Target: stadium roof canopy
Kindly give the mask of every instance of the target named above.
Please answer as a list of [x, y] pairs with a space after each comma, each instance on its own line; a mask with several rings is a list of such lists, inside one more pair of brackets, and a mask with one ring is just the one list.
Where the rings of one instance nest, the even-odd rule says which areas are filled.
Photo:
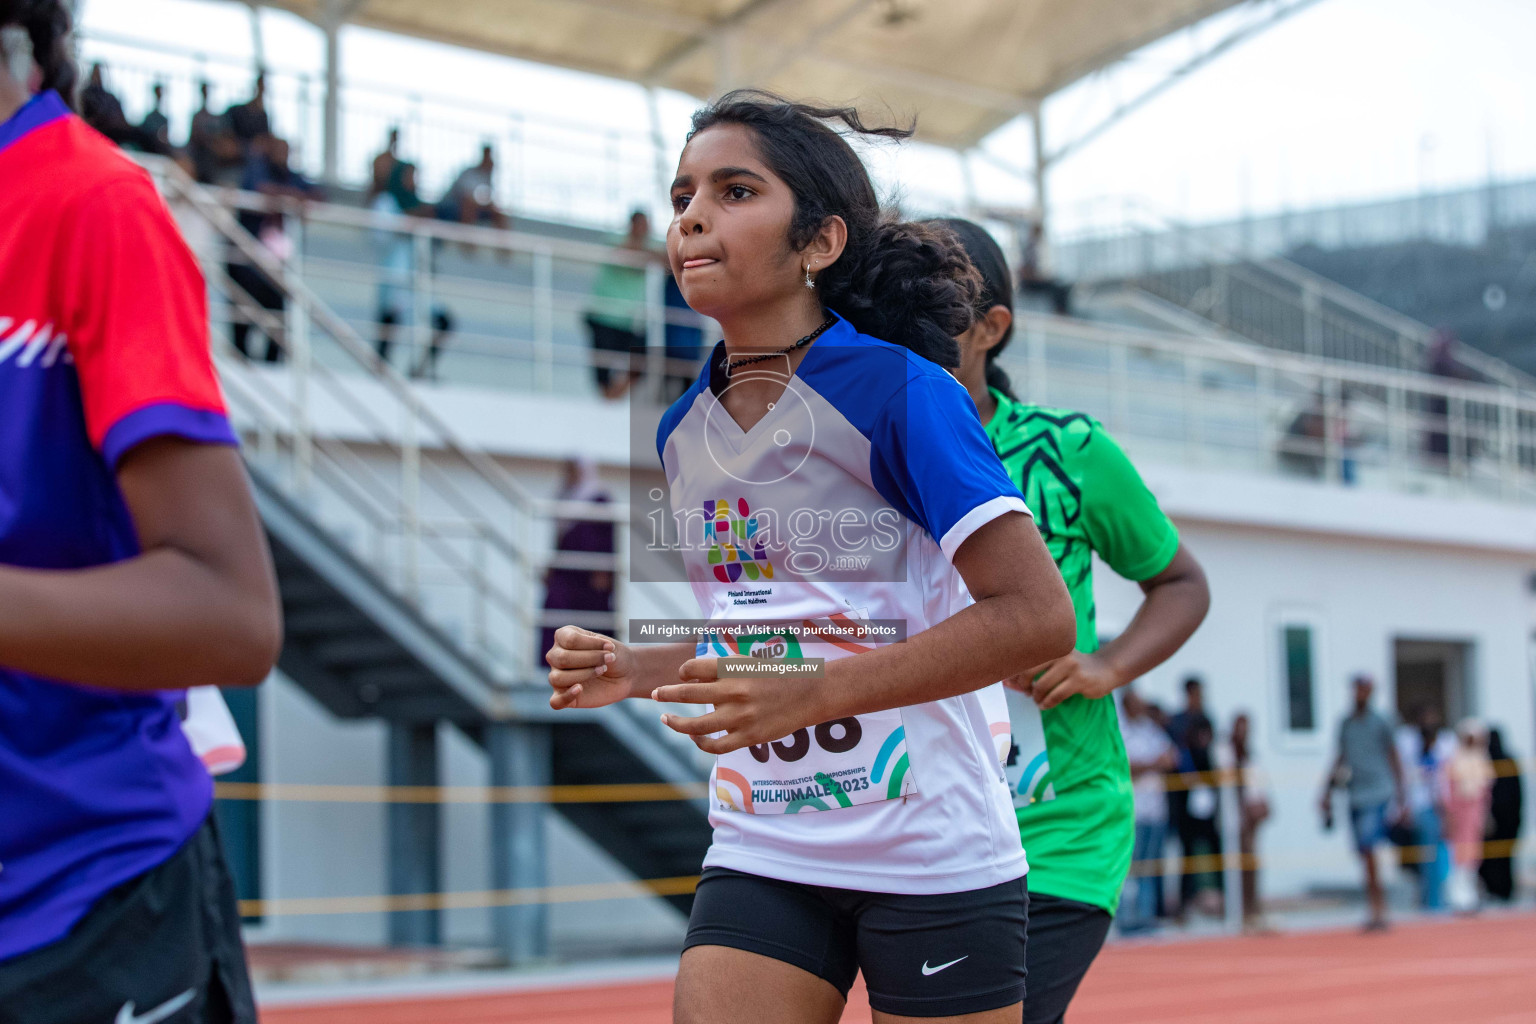
[[[745, 84], [792, 95], [917, 115], [920, 139], [962, 150], [1020, 114], [1032, 114], [1046, 97], [1146, 45], [1226, 9], [1262, 0], [435, 0], [255, 0], [261, 4], [290, 11], [325, 28], [333, 41], [339, 25], [354, 24], [705, 96]], [[1285, 7], [1283, 0], [1263, 0], [1269, 7]]]

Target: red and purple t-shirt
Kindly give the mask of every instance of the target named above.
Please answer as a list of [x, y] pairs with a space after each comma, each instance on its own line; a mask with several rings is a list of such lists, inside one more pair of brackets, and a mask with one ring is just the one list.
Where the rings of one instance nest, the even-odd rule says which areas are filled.
[[[235, 444], [210, 357], [205, 287], [198, 266], [147, 174], [71, 113], [56, 94], [44, 92], [0, 125], [0, 564], [45, 569], [82, 568], [130, 558], [139, 552], [134, 525], [115, 481], [116, 464], [133, 447], [155, 436], [174, 435], [198, 443]], [[182, 734], [176, 709], [179, 693], [116, 692], [30, 676], [0, 667], [0, 961], [61, 939], [104, 893], [166, 861], [198, 828], [212, 804], [211, 781]]]

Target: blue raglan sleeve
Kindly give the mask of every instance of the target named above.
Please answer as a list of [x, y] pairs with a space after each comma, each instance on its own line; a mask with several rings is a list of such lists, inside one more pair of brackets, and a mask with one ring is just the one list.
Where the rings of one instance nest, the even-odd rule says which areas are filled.
[[902, 391], [887, 401], [876, 420], [871, 441], [871, 480], [891, 506], [922, 527], [951, 561], [959, 548], [978, 528], [1012, 510], [1030, 515], [1022, 495], [1005, 471], [985, 433], [975, 407], [964, 387], [946, 373], [919, 372], [911, 375]]

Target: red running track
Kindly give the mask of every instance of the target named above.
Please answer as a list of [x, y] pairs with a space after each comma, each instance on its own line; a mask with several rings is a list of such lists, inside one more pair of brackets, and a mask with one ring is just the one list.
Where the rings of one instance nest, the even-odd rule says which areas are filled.
[[[1069, 1017], [1070, 1024], [1256, 1024], [1536, 1024], [1536, 917], [1528, 914], [1404, 925], [1382, 935], [1344, 932], [1115, 946], [1105, 951], [1089, 975]], [[265, 1009], [263, 1024], [572, 1024], [670, 1024], [671, 982], [648, 982], [548, 990]], [[851, 997], [844, 1024], [867, 1024], [871, 1018], [860, 988]]]

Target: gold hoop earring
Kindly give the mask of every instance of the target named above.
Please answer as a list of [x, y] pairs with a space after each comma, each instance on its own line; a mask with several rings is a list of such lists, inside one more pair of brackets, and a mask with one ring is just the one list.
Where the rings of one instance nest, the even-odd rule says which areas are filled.
[[805, 268], [805, 285], [809, 288], [814, 288], [815, 283], [811, 273], [811, 268], [808, 263]]

